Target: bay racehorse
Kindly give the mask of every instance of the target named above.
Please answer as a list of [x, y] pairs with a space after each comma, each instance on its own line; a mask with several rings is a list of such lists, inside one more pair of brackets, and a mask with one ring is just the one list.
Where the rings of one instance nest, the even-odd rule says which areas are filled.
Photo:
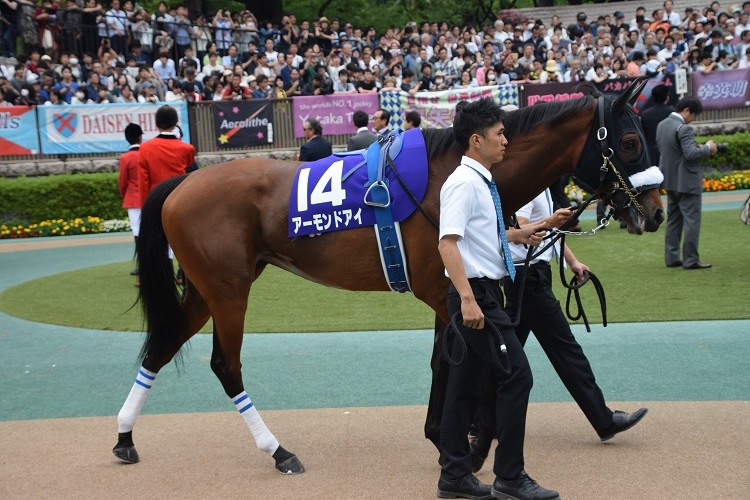
[[[305, 470], [297, 456], [283, 448], [266, 426], [244, 389], [240, 356], [245, 316], [250, 288], [269, 263], [322, 285], [356, 291], [389, 291], [372, 227], [326, 233], [315, 237], [288, 237], [289, 196], [300, 163], [266, 159], [244, 159], [206, 168], [162, 182], [151, 192], [142, 209], [141, 230], [137, 249], [140, 278], [139, 298], [143, 307], [147, 333], [141, 353], [142, 366], [118, 417], [118, 441], [112, 452], [125, 464], [139, 461], [131, 432], [159, 370], [180, 353], [181, 347], [213, 317], [213, 349], [210, 366], [248, 426], [258, 447], [273, 457], [280, 473], [297, 474]], [[509, 142], [503, 164], [492, 169], [507, 213], [513, 213], [564, 174], [571, 173], [588, 186], [608, 193], [633, 234], [656, 230], [664, 218], [657, 185], [642, 189], [650, 166], [642, 131], [631, 105], [641, 88], [633, 87], [620, 96], [607, 95], [539, 105], [509, 113], [505, 125]], [[439, 194], [442, 184], [458, 164], [462, 153], [454, 142], [451, 129], [423, 131], [429, 170], [422, 207], [400, 223], [411, 288], [415, 296], [431, 307], [442, 324], [449, 320], [446, 307], [448, 284], [437, 248], [438, 230], [428, 219], [439, 220]], [[166, 258], [170, 245], [184, 272], [187, 285], [181, 298], [170, 260]], [[600, 177], [603, 155], [612, 159], [606, 174]]]

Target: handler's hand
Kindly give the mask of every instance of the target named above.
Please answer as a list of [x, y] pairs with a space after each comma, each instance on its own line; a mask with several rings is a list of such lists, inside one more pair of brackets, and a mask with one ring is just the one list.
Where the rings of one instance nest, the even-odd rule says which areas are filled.
[[574, 211], [568, 208], [562, 208], [557, 210], [550, 216], [549, 216], [545, 222], [547, 223], [549, 227], [559, 228], [572, 217]]
[[461, 311], [463, 318], [463, 324], [468, 327], [474, 329], [480, 329], [484, 328], [484, 316], [481, 309], [473, 297], [470, 299], [462, 299], [461, 306]]

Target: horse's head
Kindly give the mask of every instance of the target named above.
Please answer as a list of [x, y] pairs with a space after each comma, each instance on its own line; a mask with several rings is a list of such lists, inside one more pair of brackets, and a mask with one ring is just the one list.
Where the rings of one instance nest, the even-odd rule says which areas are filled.
[[592, 129], [575, 170], [576, 179], [589, 191], [598, 191], [604, 200], [615, 209], [615, 217], [626, 220], [629, 233], [639, 234], [656, 231], [664, 219], [662, 202], [659, 193], [659, 185], [664, 178], [657, 166], [652, 166], [640, 121], [632, 107], [647, 82], [637, 81], [620, 95], [604, 94], [595, 96], [597, 103]]

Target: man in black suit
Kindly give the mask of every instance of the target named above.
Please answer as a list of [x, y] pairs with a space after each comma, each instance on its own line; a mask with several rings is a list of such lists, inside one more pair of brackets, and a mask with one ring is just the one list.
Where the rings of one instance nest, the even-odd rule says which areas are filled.
[[299, 158], [300, 161], [315, 161], [332, 155], [332, 143], [321, 137], [322, 133], [322, 126], [318, 120], [314, 118], [310, 118], [304, 122], [303, 129], [306, 140], [306, 143], [301, 146]]
[[659, 165], [659, 149], [656, 140], [656, 130], [659, 123], [670, 115], [674, 111], [674, 107], [667, 104], [669, 97], [669, 89], [664, 85], [658, 85], [653, 88], [652, 93], [653, 105], [642, 112], [640, 116], [642, 126], [647, 144], [649, 154], [652, 165]]
[[364, 149], [368, 147], [377, 140], [378, 136], [367, 128], [369, 120], [368, 114], [362, 110], [358, 110], [353, 113], [352, 121], [358, 131], [348, 140], [347, 151], [354, 151]]

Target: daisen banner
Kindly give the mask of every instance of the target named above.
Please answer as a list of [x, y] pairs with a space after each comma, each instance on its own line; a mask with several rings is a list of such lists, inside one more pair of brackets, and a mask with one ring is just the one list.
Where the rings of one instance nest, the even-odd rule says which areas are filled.
[[736, 70], [714, 71], [707, 75], [697, 71], [691, 74], [693, 95], [699, 98], [704, 109], [710, 110], [732, 108], [741, 108], [750, 105], [750, 90], [748, 86], [748, 78], [750, 78], [750, 69], [734, 69]]
[[373, 93], [365, 94], [337, 94], [322, 96], [311, 96], [293, 97], [292, 102], [295, 138], [304, 137], [303, 126], [305, 121], [310, 118], [315, 118], [319, 120], [322, 126], [324, 135], [353, 135], [357, 128], [353, 125], [352, 118], [354, 111], [361, 109], [371, 116], [378, 108], [378, 94]]
[[391, 113], [390, 127], [395, 128], [403, 128], [404, 121], [403, 116], [410, 111], [415, 111], [420, 114], [422, 121], [420, 127], [425, 128], [446, 128], [451, 126], [455, 111], [455, 104], [460, 101], [475, 101], [485, 97], [490, 98], [502, 105], [519, 105], [518, 96], [518, 89], [516, 85], [505, 85], [501, 86], [490, 86], [430, 92], [418, 92], [412, 95], [402, 91], [390, 92], [380, 92], [381, 107]]
[[[124, 136], [124, 129], [130, 123], [136, 123], [144, 130], [144, 141], [158, 135], [158, 130], [155, 125], [155, 113], [159, 105], [155, 104], [123, 104], [66, 105], [62, 106], [38, 106], [38, 115], [42, 154], [65, 154], [119, 152], [127, 151], [129, 146]], [[187, 103], [183, 102], [165, 104], [177, 109], [183, 142], [190, 143]]]
[[36, 113], [34, 107], [26, 106], [6, 106], [0, 108], [0, 156], [15, 155], [34, 155], [39, 153], [39, 143], [37, 131], [37, 122]]
[[254, 100], [238, 101], [217, 101], [212, 104], [213, 109], [216, 144], [219, 149], [239, 148], [273, 143], [273, 101], [264, 99]]

